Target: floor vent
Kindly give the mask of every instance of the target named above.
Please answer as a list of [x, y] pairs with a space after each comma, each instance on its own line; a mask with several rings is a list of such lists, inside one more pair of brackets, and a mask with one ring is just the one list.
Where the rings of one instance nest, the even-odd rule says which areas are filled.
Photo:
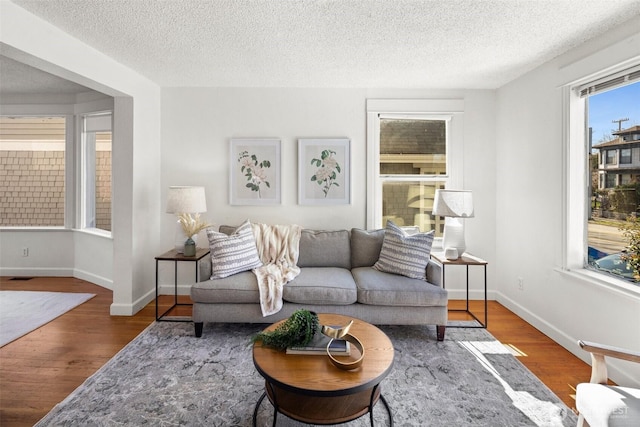
[[19, 281], [25, 281], [33, 279], [33, 277], [14, 277], [8, 280]]

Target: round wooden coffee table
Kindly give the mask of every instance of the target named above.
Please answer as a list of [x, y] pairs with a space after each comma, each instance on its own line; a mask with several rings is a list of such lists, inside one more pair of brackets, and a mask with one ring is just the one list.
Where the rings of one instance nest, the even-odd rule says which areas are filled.
[[[354, 320], [350, 333], [359, 339], [365, 349], [365, 355], [362, 365], [357, 369], [350, 371], [341, 370], [334, 366], [326, 355], [293, 355], [264, 346], [258, 341], [253, 347], [253, 358], [256, 369], [265, 380], [265, 391], [256, 404], [252, 423], [256, 425], [258, 409], [266, 396], [274, 407], [273, 425], [276, 425], [277, 414], [281, 413], [295, 420], [310, 424], [337, 424], [350, 421], [369, 413], [371, 423], [373, 427], [373, 408], [380, 399], [387, 410], [391, 425], [393, 425], [391, 410], [381, 393], [380, 384], [392, 369], [394, 355], [394, 350], [390, 339], [378, 328], [361, 320], [346, 316], [333, 314], [319, 314], [320, 323], [324, 325], [339, 326], [346, 325], [349, 321]], [[358, 357], [358, 351], [352, 344], [352, 358]], [[274, 330], [281, 322], [269, 326], [266, 330]]]

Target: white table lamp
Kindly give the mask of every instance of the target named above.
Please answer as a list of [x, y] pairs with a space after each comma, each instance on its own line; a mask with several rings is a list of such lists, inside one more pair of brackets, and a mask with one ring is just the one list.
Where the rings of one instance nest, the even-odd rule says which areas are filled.
[[[464, 232], [464, 225], [461, 219], [474, 217], [474, 212], [472, 192], [465, 190], [442, 190], [438, 189], [435, 194], [435, 199], [433, 209], [433, 215], [441, 216], [445, 217], [445, 223], [443, 235], [443, 248], [446, 252], [449, 249], [456, 249], [458, 257], [465, 253], [466, 247]], [[455, 251], [449, 251], [449, 253], [455, 253]]]
[[[192, 186], [171, 186], [169, 189], [166, 212], [178, 215], [185, 214], [190, 216], [193, 214], [207, 212], [206, 204], [205, 191], [204, 187]], [[180, 253], [184, 252], [185, 241], [191, 236], [186, 236], [179, 221], [176, 221], [175, 244], [176, 251]]]

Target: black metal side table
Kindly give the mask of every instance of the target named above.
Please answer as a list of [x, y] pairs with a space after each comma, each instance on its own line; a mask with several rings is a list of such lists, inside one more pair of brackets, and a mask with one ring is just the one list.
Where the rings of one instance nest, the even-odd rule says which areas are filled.
[[[156, 290], [155, 294], [156, 298], [155, 303], [156, 321], [166, 321], [187, 322], [191, 322], [193, 319], [182, 316], [167, 316], [167, 314], [177, 306], [191, 306], [194, 304], [188, 303], [178, 303], [178, 292], [177, 287], [178, 283], [178, 262], [195, 262], [195, 275], [196, 283], [198, 280], [198, 271], [199, 261], [209, 254], [210, 250], [207, 248], [197, 248], [195, 256], [185, 256], [175, 250], [171, 250], [159, 256], [155, 257], [156, 263]], [[160, 315], [159, 313], [158, 301], [159, 293], [158, 274], [160, 261], [170, 261], [174, 262], [174, 298], [173, 305]]]
[[[450, 260], [444, 257], [444, 253], [431, 253], [431, 259], [442, 266], [442, 285], [446, 290], [445, 273], [445, 266], [466, 266], [466, 305], [465, 309], [451, 309], [448, 311], [457, 312], [465, 312], [475, 319], [481, 326], [471, 326], [447, 325], [447, 327], [458, 328], [486, 328], [487, 326], [488, 313], [487, 306], [487, 276], [486, 267], [488, 263], [484, 260], [467, 253], [464, 254], [455, 260]], [[484, 323], [473, 313], [469, 309], [469, 266], [482, 266], [484, 269]]]

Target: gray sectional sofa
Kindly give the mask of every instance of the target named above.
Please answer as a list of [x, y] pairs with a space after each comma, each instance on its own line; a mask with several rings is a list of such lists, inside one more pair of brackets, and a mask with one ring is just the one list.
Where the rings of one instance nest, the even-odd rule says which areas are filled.
[[[257, 323], [270, 323], [287, 318], [296, 310], [302, 308], [321, 313], [335, 313], [354, 317], [377, 325], [436, 325], [438, 341], [444, 340], [447, 317], [448, 294], [442, 287], [440, 266], [429, 260], [426, 268], [426, 281], [380, 271], [373, 267], [380, 255], [386, 229], [368, 231], [359, 229], [327, 231], [319, 231], [303, 229], [300, 236], [298, 265], [301, 271], [297, 277], [285, 285], [283, 291], [283, 308], [277, 313], [263, 318], [260, 306], [257, 280], [253, 271], [245, 271], [219, 279], [211, 279], [211, 259], [200, 261], [200, 281], [192, 286], [190, 295], [193, 302], [193, 318], [196, 336], [201, 337], [206, 322]], [[235, 227], [221, 226], [219, 231], [228, 234], [234, 233]]]

